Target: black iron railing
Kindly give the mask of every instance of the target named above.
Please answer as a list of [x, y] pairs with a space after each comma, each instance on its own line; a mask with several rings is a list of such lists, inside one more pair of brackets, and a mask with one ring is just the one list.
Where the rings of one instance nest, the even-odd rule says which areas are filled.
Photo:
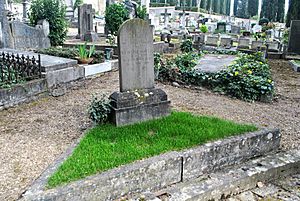
[[38, 58], [32, 57], [16, 54], [4, 52], [0, 52], [0, 89], [2, 85], [3, 86], [15, 84], [41, 78], [42, 74], [41, 73], [41, 62], [40, 55], [38, 55]]

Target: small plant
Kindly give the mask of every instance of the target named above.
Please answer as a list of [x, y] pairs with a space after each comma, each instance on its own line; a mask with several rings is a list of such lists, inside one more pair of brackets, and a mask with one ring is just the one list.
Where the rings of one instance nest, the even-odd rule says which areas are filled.
[[193, 50], [193, 44], [192, 40], [188, 39], [186, 40], [184, 40], [181, 44], [180, 46], [180, 50], [185, 53], [192, 52]]
[[261, 18], [259, 21], [259, 25], [266, 25], [270, 22], [268, 18]]
[[203, 33], [207, 33], [208, 31], [208, 29], [206, 25], [201, 25], [200, 27], [200, 31]]
[[95, 50], [95, 45], [91, 46], [90, 47], [88, 51], [87, 48], [87, 43], [86, 43], [82, 45], [78, 45], [79, 56], [81, 60], [82, 59], [85, 60], [91, 58], [91, 57]]
[[111, 112], [111, 107], [109, 99], [104, 95], [103, 95], [99, 97], [97, 95], [93, 95], [90, 106], [88, 108], [88, 114], [90, 119], [95, 123], [99, 124], [107, 122], [109, 113]]

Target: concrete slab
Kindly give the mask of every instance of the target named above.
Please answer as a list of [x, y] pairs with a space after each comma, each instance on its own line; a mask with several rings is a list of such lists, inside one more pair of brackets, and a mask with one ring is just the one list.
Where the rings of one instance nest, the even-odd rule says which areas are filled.
[[236, 56], [234, 55], [221, 55], [207, 54], [199, 60], [199, 62], [195, 67], [198, 71], [205, 72], [214, 73], [226, 68], [228, 66], [236, 59]]
[[[77, 65], [77, 60], [70, 59], [46, 55], [41, 54], [41, 61], [42, 71], [45, 72], [59, 70], [64, 68], [73, 67]], [[24, 54], [25, 56], [29, 55], [27, 56], [38, 58], [38, 54], [33, 52], [28, 51], [24, 51], [12, 49], [0, 49], [0, 52], [7, 52], [21, 55]]]

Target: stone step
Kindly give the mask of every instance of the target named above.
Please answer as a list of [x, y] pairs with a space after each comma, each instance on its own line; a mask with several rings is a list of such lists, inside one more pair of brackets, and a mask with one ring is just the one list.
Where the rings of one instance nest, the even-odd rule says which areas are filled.
[[291, 150], [293, 151], [273, 153], [266, 156], [253, 159], [239, 165], [226, 168], [220, 171], [203, 176], [196, 179], [176, 184], [158, 192], [146, 193], [141, 196], [147, 200], [158, 201], [162, 200], [167, 201], [179, 201], [218, 200], [227, 198], [232, 195], [240, 193], [247, 190], [255, 188], [259, 182], [271, 181], [289, 175], [300, 173], [300, 150]]

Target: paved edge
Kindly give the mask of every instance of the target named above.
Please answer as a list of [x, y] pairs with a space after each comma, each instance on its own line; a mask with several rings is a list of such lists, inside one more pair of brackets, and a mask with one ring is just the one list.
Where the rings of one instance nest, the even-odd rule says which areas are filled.
[[266, 154], [279, 148], [281, 136], [278, 129], [263, 129], [256, 132], [252, 132], [212, 142], [190, 149], [177, 152], [171, 152], [139, 161], [97, 174], [78, 181], [72, 182], [69, 184], [52, 189], [44, 189], [47, 183], [47, 179], [52, 175], [68, 156], [70, 156], [80, 140], [69, 147], [67, 151], [56, 160], [33, 184], [22, 196], [20, 200], [110, 200], [131, 193], [137, 193], [149, 190], [157, 190], [173, 184], [192, 179], [221, 168], [242, 162], [254, 157]]

